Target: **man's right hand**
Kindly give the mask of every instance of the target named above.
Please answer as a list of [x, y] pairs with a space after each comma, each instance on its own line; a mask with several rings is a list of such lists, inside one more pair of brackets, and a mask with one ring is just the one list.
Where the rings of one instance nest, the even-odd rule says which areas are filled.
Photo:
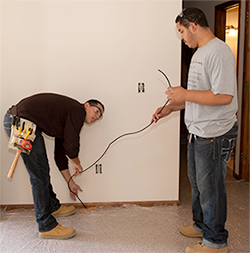
[[151, 123], [154, 121], [156, 123], [159, 119], [169, 115], [172, 111], [169, 105], [168, 105], [164, 107], [162, 111], [161, 112], [162, 107], [159, 107], [156, 111], [152, 116]]
[[[83, 191], [80, 187], [79, 185], [75, 184], [76, 183], [72, 180], [74, 179], [72, 179], [69, 184], [69, 186], [72, 192], [70, 192], [70, 196], [72, 200], [73, 199], [75, 201], [76, 201], [76, 197], [75, 194], [78, 195], [78, 190], [81, 191]], [[73, 192], [75, 193], [72, 193]]]

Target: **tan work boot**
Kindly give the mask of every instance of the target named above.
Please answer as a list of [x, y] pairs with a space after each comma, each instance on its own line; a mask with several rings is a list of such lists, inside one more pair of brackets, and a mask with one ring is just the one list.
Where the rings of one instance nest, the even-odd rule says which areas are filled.
[[204, 234], [196, 230], [193, 226], [194, 225], [190, 226], [187, 226], [185, 225], [181, 227], [180, 232], [183, 235], [188, 237], [197, 238], [202, 238], [203, 235]]
[[215, 253], [213, 252], [222, 253], [228, 253], [229, 251], [228, 252], [228, 247], [226, 247], [218, 249], [213, 248], [206, 246], [201, 242], [200, 241], [198, 242], [194, 245], [193, 246], [189, 246], [187, 247], [185, 252], [188, 253]]
[[76, 208], [73, 205], [69, 206], [61, 205], [59, 209], [51, 214], [52, 215], [55, 217], [56, 217], [65, 216], [63, 217], [68, 216], [73, 214], [76, 212]]
[[42, 239], [59, 239], [57, 240], [67, 239], [73, 237], [75, 235], [75, 231], [73, 227], [63, 227], [62, 225], [58, 224], [55, 228], [49, 231], [45, 232], [39, 232], [39, 237]]

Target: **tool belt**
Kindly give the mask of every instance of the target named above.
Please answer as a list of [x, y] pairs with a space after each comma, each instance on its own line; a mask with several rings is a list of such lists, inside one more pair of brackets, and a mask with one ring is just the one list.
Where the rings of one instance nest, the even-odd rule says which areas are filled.
[[26, 119], [16, 116], [13, 115], [12, 122], [11, 131], [11, 135], [9, 141], [8, 147], [15, 150], [19, 150], [18, 149], [27, 154], [30, 154], [32, 147], [32, 145], [36, 137], [35, 133], [36, 129], [36, 124]]

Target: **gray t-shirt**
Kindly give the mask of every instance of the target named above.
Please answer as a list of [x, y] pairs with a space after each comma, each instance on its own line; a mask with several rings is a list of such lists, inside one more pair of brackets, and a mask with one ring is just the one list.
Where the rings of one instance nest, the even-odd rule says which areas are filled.
[[189, 70], [188, 79], [188, 90], [198, 90], [202, 91], [211, 90], [215, 94], [223, 94], [232, 95], [233, 99], [229, 105], [210, 106], [195, 104], [197, 103], [186, 102], [185, 107], [185, 121], [188, 131], [193, 134], [206, 138], [216, 137], [224, 134], [232, 128], [236, 120], [236, 114], [238, 106], [237, 103], [237, 95], [236, 74], [235, 59], [231, 50], [226, 43], [217, 38], [214, 38], [202, 47], [197, 49], [192, 58]]

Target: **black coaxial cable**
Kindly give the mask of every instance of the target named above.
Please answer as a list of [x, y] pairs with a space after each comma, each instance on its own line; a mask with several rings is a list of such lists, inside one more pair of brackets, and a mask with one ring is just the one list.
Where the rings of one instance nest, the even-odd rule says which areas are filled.
[[[142, 129], [134, 132], [128, 133], [126, 133], [118, 137], [111, 142], [109, 144], [101, 156], [92, 164], [88, 167], [79, 173], [81, 173], [86, 172], [88, 170], [102, 159], [102, 158], [106, 153], [112, 144], [118, 140], [119, 139], [125, 136], [137, 134], [144, 131], [145, 130], [155, 122], [153, 120], [152, 122]], [[76, 193], [71, 190], [69, 184], [71, 180], [75, 175], [76, 174], [73, 174], [68, 181], [68, 187], [71, 193], [73, 193], [78, 199], [84, 207], [84, 208], [88, 208], [86, 206], [81, 200]], [[159, 69], [157, 70], [162, 73], [168, 82], [169, 86], [171, 87], [171, 86], [170, 82], [168, 78], [166, 75], [164, 75], [166, 74]], [[166, 105], [167, 105], [169, 101], [168, 99], [161, 109], [158, 114], [160, 114]]]

